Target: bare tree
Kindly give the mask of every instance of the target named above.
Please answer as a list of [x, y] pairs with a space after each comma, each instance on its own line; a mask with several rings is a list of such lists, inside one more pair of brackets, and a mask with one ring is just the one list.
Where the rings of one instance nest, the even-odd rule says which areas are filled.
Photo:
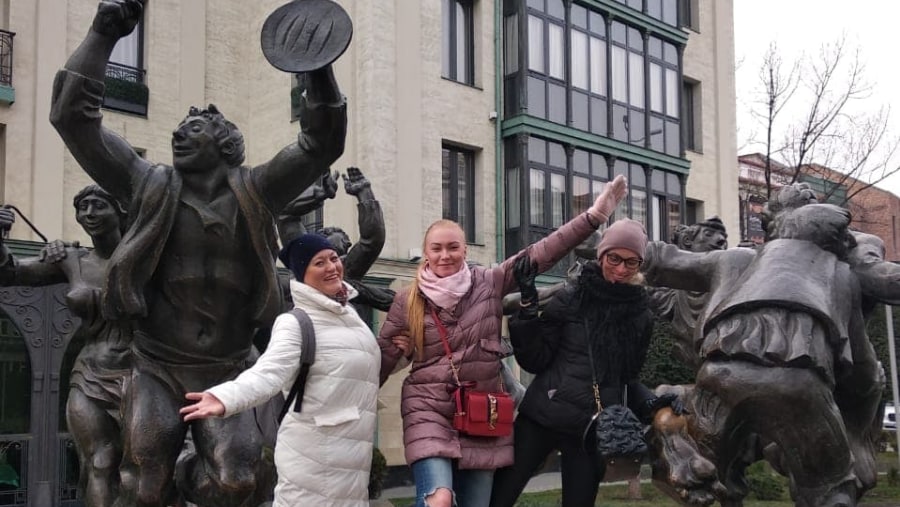
[[773, 41], [769, 45], [759, 72], [759, 77], [763, 90], [759, 103], [762, 105], [762, 111], [754, 108], [751, 112], [763, 125], [766, 136], [765, 143], [766, 150], [765, 157], [765, 174], [766, 198], [770, 199], [772, 186], [771, 176], [772, 172], [771, 161], [773, 154], [773, 146], [772, 137], [775, 131], [776, 122], [782, 111], [796, 91], [799, 83], [798, 74], [799, 62], [794, 62], [786, 71], [784, 62], [777, 48], [777, 44]]
[[[853, 196], [900, 170], [895, 160], [900, 142], [889, 130], [890, 109], [885, 106], [871, 106], [872, 87], [865, 79], [865, 68], [858, 49], [848, 49], [845, 38], [841, 37], [834, 42], [822, 46], [815, 56], [805, 55], [789, 67], [783, 62], [775, 44], [770, 45], [760, 69], [761, 100], [754, 116], [762, 122], [765, 132], [767, 198], [773, 188], [769, 158], [776, 156], [789, 166], [792, 184], [806, 174], [826, 182], [820, 190], [824, 200], [846, 205]], [[783, 130], [775, 123], [781, 112], [792, 118]], [[773, 137], [780, 131], [784, 132], [782, 141], [776, 143]]]

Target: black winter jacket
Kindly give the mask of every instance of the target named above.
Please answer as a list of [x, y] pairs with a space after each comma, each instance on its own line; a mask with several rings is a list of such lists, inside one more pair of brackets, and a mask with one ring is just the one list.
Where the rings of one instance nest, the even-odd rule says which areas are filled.
[[625, 385], [628, 405], [640, 419], [648, 421], [651, 415], [646, 408], [646, 402], [654, 397], [651, 391], [639, 382], [639, 375], [645, 359], [652, 332], [653, 323], [645, 288], [641, 286], [609, 283], [602, 276], [599, 265], [591, 263], [586, 266], [576, 282], [565, 287], [549, 302], [540, 317], [526, 318], [516, 315], [510, 319], [509, 329], [516, 359], [522, 368], [536, 376], [528, 388], [518, 411], [539, 424], [580, 438], [596, 409], [592, 386], [591, 364], [586, 345], [591, 342], [603, 406], [623, 403]]

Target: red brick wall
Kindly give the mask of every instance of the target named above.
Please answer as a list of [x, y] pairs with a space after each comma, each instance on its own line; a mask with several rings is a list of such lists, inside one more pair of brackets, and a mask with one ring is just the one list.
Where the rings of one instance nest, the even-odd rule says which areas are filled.
[[853, 216], [852, 228], [878, 236], [884, 241], [886, 249], [886, 261], [900, 261], [900, 238], [897, 233], [900, 229], [900, 199], [891, 193], [875, 187], [870, 187], [855, 195], [851, 200], [849, 208]]

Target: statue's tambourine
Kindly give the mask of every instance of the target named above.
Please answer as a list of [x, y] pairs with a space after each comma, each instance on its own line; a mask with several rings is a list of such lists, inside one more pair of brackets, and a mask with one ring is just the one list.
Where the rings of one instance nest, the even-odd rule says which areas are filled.
[[352, 35], [352, 23], [348, 14], [342, 7], [332, 0], [295, 0], [280, 7], [270, 14], [264, 23], [261, 33], [261, 47], [266, 58], [273, 66], [282, 71], [294, 73], [307, 72], [321, 68], [332, 63], [348, 48]]

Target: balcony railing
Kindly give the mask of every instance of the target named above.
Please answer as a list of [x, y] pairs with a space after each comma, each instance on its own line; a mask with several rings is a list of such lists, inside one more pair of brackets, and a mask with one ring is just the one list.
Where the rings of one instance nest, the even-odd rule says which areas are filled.
[[4, 30], [0, 30], [0, 85], [12, 87], [13, 52], [13, 43], [14, 33]]
[[130, 66], [111, 62], [107, 64], [105, 84], [106, 92], [104, 99], [104, 107], [112, 109], [146, 116], [149, 92], [145, 82], [145, 70]]

